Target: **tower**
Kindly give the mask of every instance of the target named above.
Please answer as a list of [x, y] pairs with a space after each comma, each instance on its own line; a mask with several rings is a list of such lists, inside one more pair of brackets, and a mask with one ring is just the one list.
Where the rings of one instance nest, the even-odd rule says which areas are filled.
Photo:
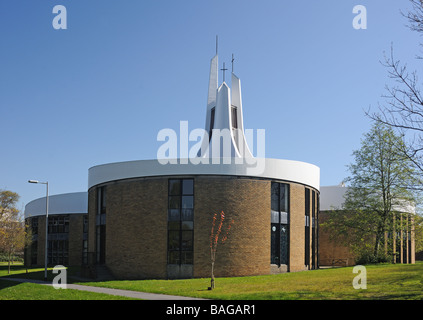
[[[205, 129], [208, 135], [208, 144], [201, 156], [206, 157], [220, 158], [224, 157], [237, 158], [252, 158], [253, 156], [248, 146], [244, 132], [241, 91], [241, 84], [240, 79], [234, 74], [232, 66], [231, 81], [232, 91], [224, 80], [219, 87], [218, 78], [218, 62], [217, 45], [216, 47], [216, 55], [211, 59], [207, 105]], [[223, 67], [223, 73], [227, 70]]]

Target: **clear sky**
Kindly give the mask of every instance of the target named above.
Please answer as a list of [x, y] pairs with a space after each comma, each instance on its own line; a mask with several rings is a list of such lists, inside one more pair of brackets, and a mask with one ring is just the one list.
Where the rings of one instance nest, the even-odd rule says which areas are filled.
[[[260, 1], [238, 0], [0, 0], [0, 98], [1, 136], [0, 187], [21, 194], [20, 209], [31, 200], [45, 195], [45, 187], [26, 183], [28, 179], [49, 180], [51, 194], [86, 191], [89, 167], [105, 163], [156, 158], [158, 147], [163, 143], [156, 140], [158, 131], [165, 128], [178, 129], [180, 120], [188, 120], [190, 129], [204, 128], [207, 98], [209, 63], [215, 52], [215, 36], [219, 34], [219, 63], [230, 67], [231, 54], [235, 55], [235, 72], [241, 80], [245, 128], [266, 130], [266, 157], [304, 161], [317, 165], [321, 170], [321, 185], [338, 185], [348, 174], [345, 166], [352, 162], [351, 152], [360, 147], [360, 140], [371, 124], [363, 110], [383, 102], [384, 87], [389, 81], [386, 70], [380, 63], [393, 42], [396, 57], [417, 69], [416, 55], [420, 51], [418, 34], [407, 29], [399, 10], [407, 11], [411, 6], [407, 0], [315, 0], [299, 1], [266, 0]], [[64, 5], [67, 10], [67, 30], [55, 30], [52, 25], [54, 5]], [[367, 10], [367, 30], [353, 29], [353, 8], [363, 4]]]

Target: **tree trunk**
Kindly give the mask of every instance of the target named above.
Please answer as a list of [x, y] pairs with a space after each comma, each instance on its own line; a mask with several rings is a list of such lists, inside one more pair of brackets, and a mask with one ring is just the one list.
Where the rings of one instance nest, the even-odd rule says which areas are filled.
[[9, 251], [8, 256], [8, 274], [10, 274], [10, 264], [11, 258], [11, 254]]
[[211, 290], [213, 290], [215, 286], [214, 271], [214, 261], [212, 261], [211, 276]]

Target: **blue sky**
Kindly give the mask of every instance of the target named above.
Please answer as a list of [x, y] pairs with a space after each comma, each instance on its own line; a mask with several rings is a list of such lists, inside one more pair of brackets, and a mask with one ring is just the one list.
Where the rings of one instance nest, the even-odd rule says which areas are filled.
[[[241, 78], [245, 128], [266, 130], [266, 157], [305, 161], [319, 166], [321, 170], [321, 185], [339, 184], [348, 174], [345, 166], [352, 162], [351, 152], [360, 147], [360, 140], [371, 124], [363, 110], [383, 102], [384, 85], [389, 83], [386, 70], [379, 62], [393, 43], [396, 57], [407, 63], [411, 69], [418, 68], [415, 56], [419, 51], [419, 36], [405, 27], [406, 21], [400, 14], [400, 9], [406, 12], [410, 7], [408, 1], [388, 0], [323, 0], [317, 1], [175, 0], [54, 0], [1, 0], [0, 6], [0, 101], [2, 144], [0, 163], [0, 188], [15, 191], [21, 195], [20, 209], [31, 200], [45, 195], [44, 187], [26, 183], [28, 179], [49, 180], [51, 194], [82, 191], [87, 189], [88, 169], [95, 165], [113, 162], [155, 158], [161, 142], [156, 139], [158, 131], [164, 128], [179, 129], [179, 121], [188, 120], [190, 129], [204, 127], [207, 97], [209, 62], [215, 52], [215, 36], [219, 34], [219, 63], [230, 67], [231, 54], [235, 54], [235, 73]], [[67, 10], [67, 30], [55, 30], [52, 26], [54, 5], [64, 5]], [[367, 30], [353, 29], [353, 7], [360, 4], [367, 8]]]

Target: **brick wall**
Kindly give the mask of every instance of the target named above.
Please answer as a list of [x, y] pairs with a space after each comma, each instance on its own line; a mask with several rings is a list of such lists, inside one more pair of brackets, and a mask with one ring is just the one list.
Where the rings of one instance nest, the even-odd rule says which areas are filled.
[[302, 185], [290, 183], [290, 187], [290, 266], [289, 270], [292, 272], [305, 270], [304, 260], [305, 252], [305, 222], [305, 187]]
[[227, 240], [223, 245], [219, 244], [217, 250], [215, 268], [215, 276], [239, 276], [265, 274], [270, 273], [270, 181], [217, 177], [197, 177], [195, 181], [194, 252], [194, 277], [209, 277], [211, 268], [210, 253], [210, 234], [213, 215], [224, 210], [226, 223], [233, 219], [234, 223]]
[[[234, 222], [226, 242], [218, 245], [215, 267], [215, 276], [241, 276], [267, 274], [271, 273], [270, 262], [270, 226], [271, 180], [251, 179], [223, 176], [194, 176], [194, 205], [194, 254], [193, 277], [209, 277], [211, 269], [210, 254], [210, 234], [213, 215], [224, 211], [226, 224], [233, 218]], [[105, 184], [107, 191], [106, 200], [107, 204], [106, 223], [106, 265], [117, 278], [167, 278], [167, 217], [168, 195], [168, 177], [116, 181]], [[290, 182], [290, 262], [289, 271], [304, 271], [304, 186]], [[95, 252], [96, 187], [89, 189], [89, 252]], [[227, 229], [224, 224], [223, 233]]]
[[[82, 262], [83, 231], [83, 220], [84, 214], [69, 214], [69, 223], [68, 244], [68, 248], [69, 266], [80, 266]], [[45, 262], [45, 237], [46, 227], [45, 225], [46, 221], [45, 216], [37, 216], [38, 220], [37, 251], [37, 259], [36, 266], [44, 266]], [[28, 246], [25, 250], [25, 264], [30, 267], [31, 264], [31, 246]], [[26, 223], [31, 227], [31, 218], [27, 218]], [[51, 214], [48, 216], [51, 217], [55, 215]]]
[[82, 264], [82, 259], [83, 237], [83, 219], [84, 215], [80, 214], [75, 215], [71, 214], [69, 217], [69, 248], [68, 246], [69, 254], [69, 265], [74, 266], [78, 266]]
[[[148, 179], [146, 180], [126, 181], [107, 184], [106, 200], [107, 204], [106, 215], [106, 265], [117, 278], [129, 279], [134, 278], [164, 278], [168, 275], [166, 270], [167, 260], [167, 208], [168, 190], [167, 179]], [[89, 252], [95, 252], [95, 237], [96, 187], [89, 190]]]

